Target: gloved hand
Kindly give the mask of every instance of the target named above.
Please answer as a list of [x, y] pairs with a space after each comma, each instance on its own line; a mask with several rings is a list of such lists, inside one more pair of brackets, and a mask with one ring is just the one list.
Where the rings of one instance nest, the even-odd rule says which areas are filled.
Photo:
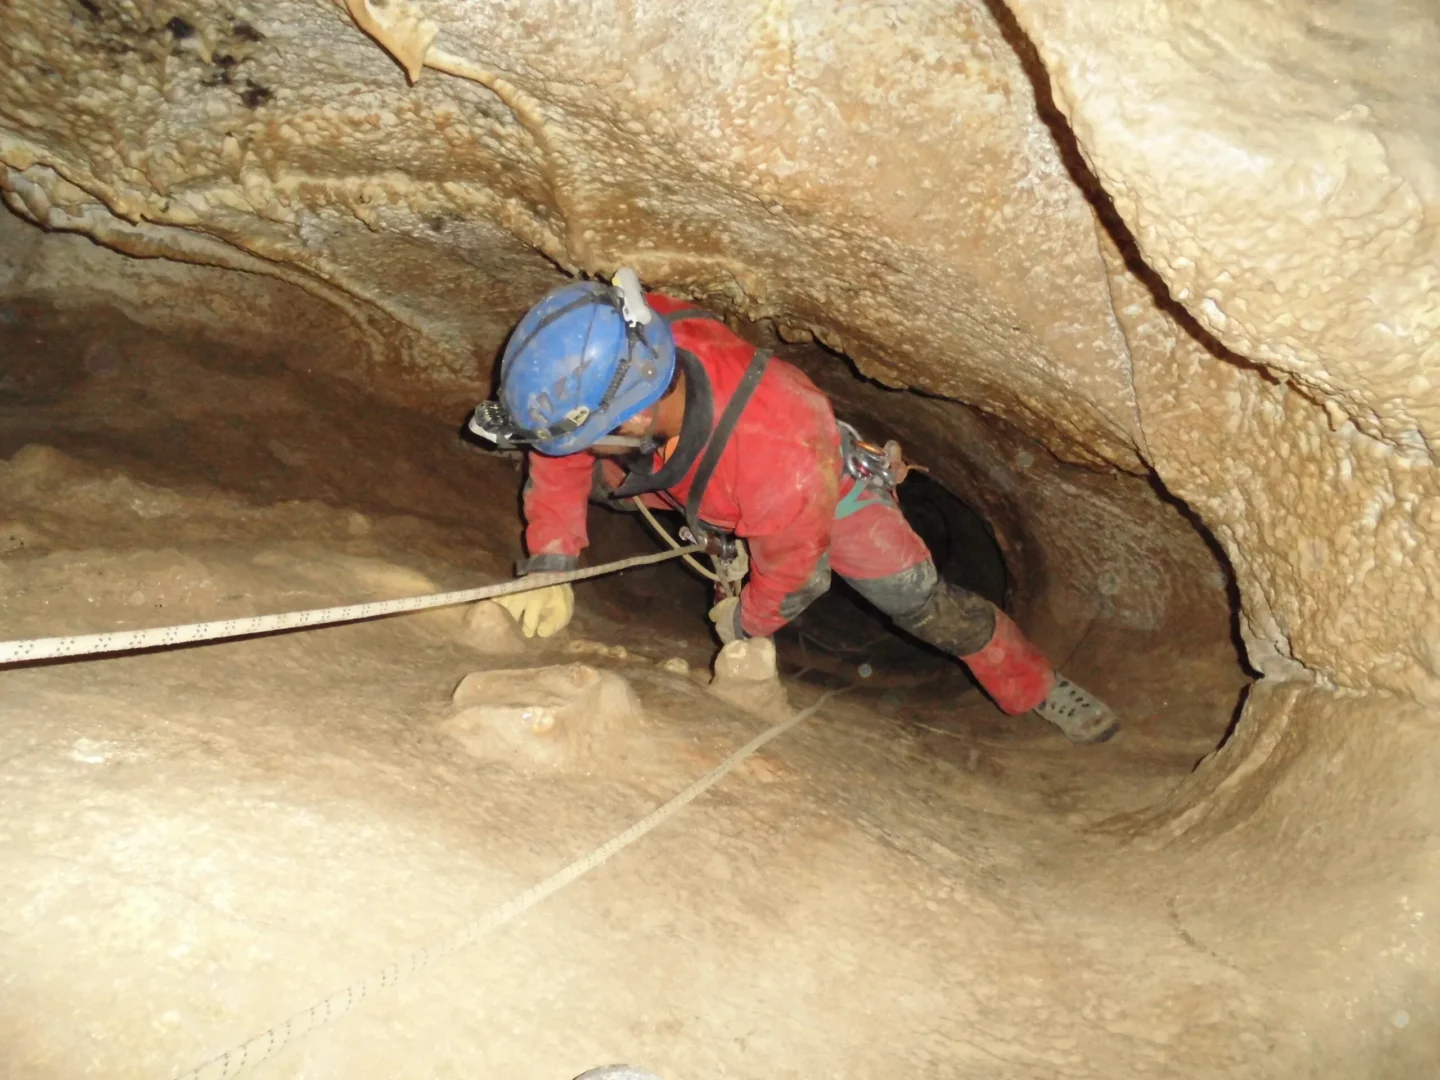
[[548, 638], [568, 625], [573, 615], [574, 607], [574, 593], [570, 584], [562, 583], [525, 592], [495, 598], [495, 602], [504, 608], [520, 623], [522, 631], [527, 638], [534, 637]]
[[735, 641], [744, 640], [747, 636], [740, 622], [740, 597], [731, 595], [721, 600], [710, 609], [709, 616], [723, 645], [727, 645]]

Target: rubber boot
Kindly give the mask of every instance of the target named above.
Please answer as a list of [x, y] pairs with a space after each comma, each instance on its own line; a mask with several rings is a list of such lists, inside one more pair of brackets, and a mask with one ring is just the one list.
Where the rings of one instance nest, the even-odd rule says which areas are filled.
[[1120, 728], [1111, 709], [1054, 670], [1049, 661], [1006, 614], [981, 597], [943, 581], [921, 609], [896, 621], [899, 626], [963, 661], [992, 700], [1005, 712], [1014, 716], [1032, 710], [1061, 730], [1074, 743], [1094, 743], [1109, 740]]

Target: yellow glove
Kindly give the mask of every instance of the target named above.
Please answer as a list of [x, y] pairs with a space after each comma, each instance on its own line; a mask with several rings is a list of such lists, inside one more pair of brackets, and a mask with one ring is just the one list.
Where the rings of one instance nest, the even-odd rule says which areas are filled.
[[495, 602], [504, 608], [520, 623], [522, 631], [527, 638], [534, 637], [548, 638], [568, 625], [573, 615], [574, 607], [574, 594], [571, 585], [562, 583], [529, 591], [496, 598]]

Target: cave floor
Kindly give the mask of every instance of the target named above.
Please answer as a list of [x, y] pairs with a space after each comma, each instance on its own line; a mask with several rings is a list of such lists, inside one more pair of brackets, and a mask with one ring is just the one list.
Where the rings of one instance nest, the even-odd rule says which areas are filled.
[[[373, 999], [260, 1066], [257, 1076], [571, 1076], [600, 1063], [636, 1061], [667, 1077], [732, 1076], [1253, 1075], [1269, 1039], [1253, 986], [1179, 933], [1161, 903], [1131, 874], [1100, 882], [1084, 860], [1117, 861], [1112, 845], [1028, 812], [1013, 776], [1063, 770], [1068, 746], [971, 744], [964, 756], [934, 754], [925, 739], [840, 698], [750, 762], [675, 820], [513, 925]], [[719, 706], [691, 681], [638, 660], [613, 664], [643, 696], [647, 727], [568, 772], [528, 776], [470, 758], [435, 729], [456, 680], [485, 663], [446, 640], [442, 620], [409, 619], [157, 654], [9, 672], [0, 718], [0, 864], [10, 885], [0, 903], [4, 1036], [10, 1076], [164, 1076], [201, 1062], [465, 924], [609, 837], [700, 775], [761, 725]], [[212, 554], [174, 569], [230, 583], [244, 576], [243, 560]], [[290, 558], [272, 551], [267, 573], [290, 570]]]
[[[0, 899], [1, 1013], [9, 1076], [175, 1076], [464, 925], [589, 850], [698, 777], [763, 724], [717, 703], [693, 680], [654, 665], [677, 653], [702, 664], [709, 646], [583, 613], [577, 631], [522, 658], [489, 659], [457, 643], [458, 613], [440, 612], [226, 644], [8, 671], [0, 718], [0, 864], [10, 887]], [[1186, 938], [1138, 863], [1125, 869], [1114, 839], [1077, 832], [1076, 825], [1149, 799], [1153, 774], [1175, 783], [1177, 748], [1135, 738], [1086, 751], [983, 705], [885, 708], [864, 688], [834, 699], [666, 826], [506, 929], [430, 967], [260, 1064], [256, 1076], [573, 1076], [594, 1064], [632, 1060], [667, 1077], [916, 1075], [957, 1076], [1219, 1075], [1263, 1056], [1270, 1039], [1262, 999], [1244, 977]], [[77, 539], [83, 526], [54, 527], [62, 508], [82, 506], [126, 546], [38, 550], [6, 562], [7, 626], [16, 635], [164, 622], [423, 591], [439, 583], [400, 562], [332, 550], [315, 541], [243, 539], [267, 514], [235, 504], [230, 538], [159, 543], [174, 516], [217, 525], [223, 507], [86, 468], [49, 450], [26, 450], [5, 467], [3, 491], [48, 494], [51, 533]], [[481, 668], [579, 660], [618, 670], [644, 700], [646, 725], [565, 770], [531, 774], [471, 758], [437, 728], [459, 677]], [[285, 511], [324, 532], [354, 527], [354, 513], [314, 505]], [[627, 641], [631, 657], [620, 661], [587, 652], [592, 641]], [[817, 692], [792, 683], [797, 706]]]
[[[1017, 1077], [1296, 1076], [1305, 1041], [1282, 997], [1188, 932], [1167, 888], [1165, 862], [1088, 825], [1150, 804], [1181, 780], [1224, 728], [1242, 682], [1215, 659], [1196, 659], [1180, 681], [1207, 691], [1178, 696], [1176, 675], [1131, 680], [1132, 727], [1108, 747], [1075, 749], [1037, 720], [1004, 718], [979, 697], [857, 688], [836, 697], [650, 836], [503, 929], [429, 965], [257, 1064], [255, 1076], [570, 1078], [596, 1065], [629, 1061], [665, 1077]], [[335, 993], [451, 935], [665, 802], [765, 725], [656, 664], [676, 654], [703, 668], [713, 646], [671, 619], [628, 615], [613, 584], [585, 599], [572, 631], [519, 657], [493, 658], [462, 645], [455, 610], [178, 650], [5, 670], [0, 715], [0, 1072], [21, 1078], [179, 1076]], [[237, 386], [233, 368], [174, 365], [195, 404], [189, 423], [173, 424], [174, 403], [133, 397], [127, 436], [89, 384], [137, 369], [135, 386], [173, 385], [164, 349], [108, 343], [81, 354], [77, 387], [52, 408], [34, 386], [11, 387], [9, 464], [0, 464], [0, 578], [7, 638], [186, 621], [452, 588], [506, 575], [514, 512], [427, 514], [405, 469], [367, 486], [324, 457], [322, 436], [287, 419], [273, 392], [291, 376], [260, 366]], [[457, 680], [474, 670], [580, 661], [624, 675], [644, 703], [644, 724], [558, 769], [528, 770], [474, 757], [439, 729]], [[250, 415], [220, 437], [201, 405], [222, 389]], [[439, 475], [466, 456], [449, 444], [427, 475], [433, 505], [451, 505], [459, 488]], [[478, 506], [514, 485], [508, 463], [486, 462]], [[439, 444], [444, 424], [406, 428], [397, 418], [393, 446]], [[1079, 670], [1103, 692], [1124, 673]], [[268, 465], [240, 468], [255, 446], [269, 446]], [[815, 687], [791, 681], [795, 706], [815, 700]], [[152, 449], [162, 419], [169, 452]], [[598, 650], [624, 641], [624, 659]]]

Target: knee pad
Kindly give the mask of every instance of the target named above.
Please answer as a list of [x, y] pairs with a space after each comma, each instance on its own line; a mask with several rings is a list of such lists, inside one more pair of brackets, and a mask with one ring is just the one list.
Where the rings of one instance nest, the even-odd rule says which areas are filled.
[[861, 579], [846, 579], [863, 597], [884, 613], [898, 620], [915, 613], [927, 604], [939, 586], [939, 577], [933, 561], [927, 559], [896, 573], [879, 578]]
[[940, 582], [928, 601], [916, 611], [895, 618], [896, 625], [926, 642], [963, 660], [985, 648], [992, 638], [1003, 613], [983, 597], [950, 583]]

